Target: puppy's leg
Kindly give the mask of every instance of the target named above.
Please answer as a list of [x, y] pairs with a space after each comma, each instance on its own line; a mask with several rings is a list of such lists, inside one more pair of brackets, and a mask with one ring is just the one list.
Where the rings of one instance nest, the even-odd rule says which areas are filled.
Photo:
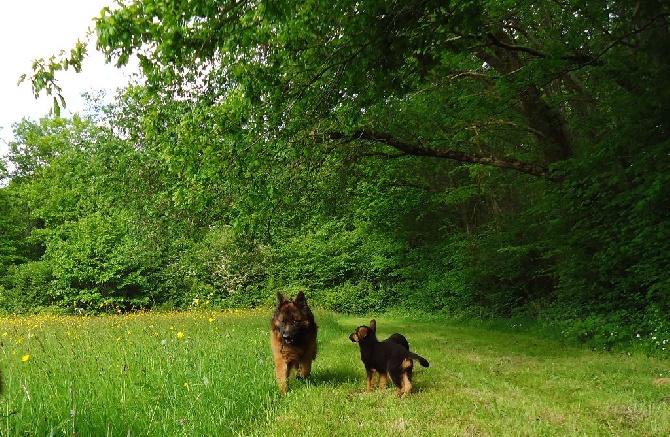
[[374, 386], [374, 375], [375, 371], [371, 369], [366, 369], [367, 383], [367, 391], [372, 391]]
[[396, 393], [400, 398], [411, 393], [412, 388], [411, 379], [411, 372], [413, 367], [413, 363], [411, 359], [406, 358], [401, 361], [389, 363], [388, 372], [389, 375], [396, 388]]
[[398, 364], [394, 365], [389, 365], [388, 374], [391, 380], [395, 386], [397, 394], [400, 396], [402, 392], [403, 376], [403, 372]]
[[382, 390], [386, 388], [387, 384], [387, 379], [388, 377], [387, 373], [383, 372], [385, 373], [379, 373], [379, 388]]
[[[404, 359], [401, 365], [402, 377], [402, 387], [399, 391], [398, 394], [403, 396], [411, 394], [412, 387], [411, 378], [413, 367], [413, 362], [409, 359]], [[399, 392], [402, 391], [402, 393]]]
[[404, 397], [411, 394], [412, 388], [412, 384], [410, 378], [409, 378], [407, 373], [403, 373], [402, 376], [402, 387], [398, 388], [397, 392], [398, 396]]

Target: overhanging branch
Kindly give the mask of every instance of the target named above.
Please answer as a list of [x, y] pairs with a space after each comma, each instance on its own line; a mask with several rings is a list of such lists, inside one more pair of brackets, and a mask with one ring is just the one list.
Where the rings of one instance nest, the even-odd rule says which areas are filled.
[[[450, 159], [462, 162], [473, 163], [513, 170], [539, 177], [547, 177], [548, 173], [548, 169], [544, 166], [519, 160], [505, 156], [498, 156], [484, 153], [466, 152], [458, 150], [426, 147], [420, 144], [413, 144], [402, 141], [388, 134], [377, 132], [363, 130], [359, 130], [347, 135], [341, 132], [333, 132], [328, 135], [331, 140], [361, 140], [385, 144], [398, 150], [407, 155]], [[557, 181], [554, 177], [548, 179]]]
[[[524, 52], [536, 57], [543, 58], [550, 58], [551, 56], [538, 50], [525, 46], [507, 43], [496, 37], [493, 33], [489, 32], [487, 35], [493, 45], [512, 51]], [[569, 55], [562, 55], [557, 58], [577, 63], [581, 65], [593, 64], [597, 62], [597, 58], [584, 54], [573, 54]]]

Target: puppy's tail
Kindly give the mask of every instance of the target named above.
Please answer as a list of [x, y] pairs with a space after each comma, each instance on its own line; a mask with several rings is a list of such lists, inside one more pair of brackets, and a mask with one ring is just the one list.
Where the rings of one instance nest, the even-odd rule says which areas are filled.
[[421, 366], [425, 367], [429, 367], [429, 362], [424, 358], [412, 352], [409, 352], [409, 356], [410, 358], [418, 360]]

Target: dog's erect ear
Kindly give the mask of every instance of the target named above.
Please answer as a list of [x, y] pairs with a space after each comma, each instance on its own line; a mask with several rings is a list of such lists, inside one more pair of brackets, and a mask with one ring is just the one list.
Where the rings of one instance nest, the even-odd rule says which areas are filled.
[[369, 326], [371, 330], [376, 332], [376, 320], [374, 319], [372, 319]]
[[300, 291], [296, 297], [294, 299], [294, 303], [297, 305], [302, 306], [306, 305], [306, 299], [304, 294], [303, 291]]
[[282, 293], [278, 292], [277, 295], [277, 306], [281, 306], [286, 300]]

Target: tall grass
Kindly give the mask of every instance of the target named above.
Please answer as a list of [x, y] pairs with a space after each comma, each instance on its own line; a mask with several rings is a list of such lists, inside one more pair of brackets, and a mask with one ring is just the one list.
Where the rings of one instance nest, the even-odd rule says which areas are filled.
[[364, 372], [356, 346], [346, 336], [369, 319], [315, 311], [319, 328], [319, 352], [309, 381], [290, 380], [288, 394], [281, 396], [276, 388], [268, 334], [270, 311], [154, 313], [98, 317], [46, 316], [0, 318], [1, 363], [6, 387], [0, 399], [0, 436], [221, 436], [232, 435], [267, 436], [326, 436], [393, 435], [430, 436], [573, 435], [662, 436], [670, 433], [670, 386], [652, 384], [657, 377], [670, 376], [670, 362], [640, 355], [613, 354], [574, 348], [530, 336], [460, 325], [436, 318], [424, 322], [400, 316], [377, 316], [379, 333], [382, 337], [398, 330], [408, 337], [412, 348], [430, 361], [430, 368], [416, 367], [413, 396], [398, 400], [393, 389], [366, 393]]
[[260, 314], [250, 313], [195, 313], [145, 314], [99, 317], [57, 317], [43, 316], [3, 319], [1, 328], [3, 363], [6, 375], [1, 434], [11, 436], [27, 433], [31, 435], [213, 435], [230, 434], [265, 415], [275, 395], [267, 343], [267, 321]]

